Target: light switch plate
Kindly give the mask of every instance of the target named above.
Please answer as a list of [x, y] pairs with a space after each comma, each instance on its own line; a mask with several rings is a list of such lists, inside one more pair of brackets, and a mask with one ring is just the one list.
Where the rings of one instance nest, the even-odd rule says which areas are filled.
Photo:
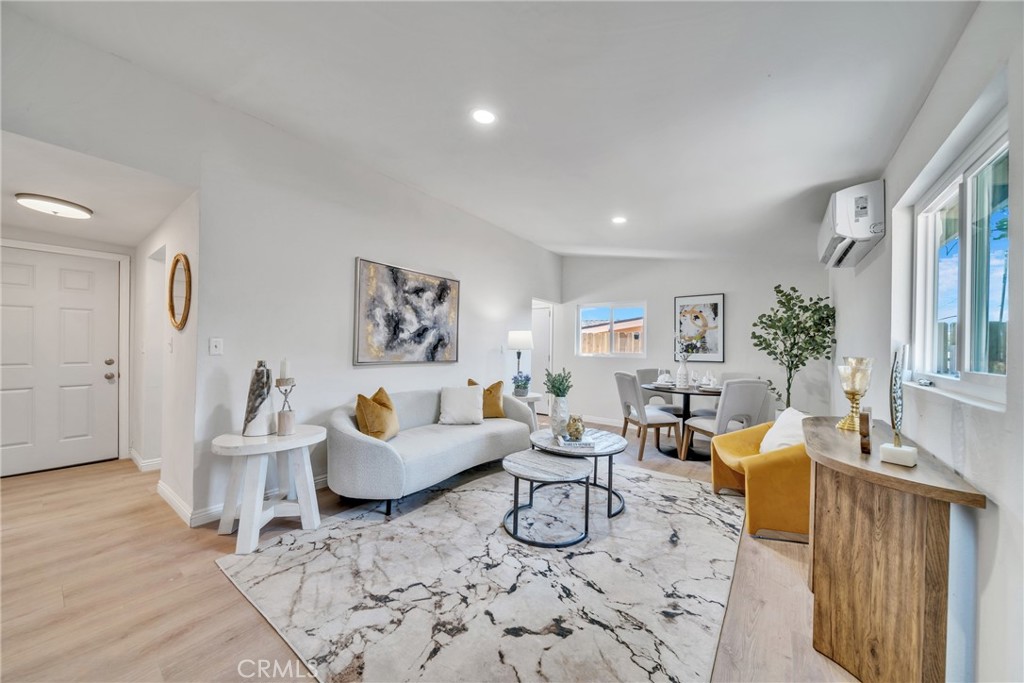
[[218, 356], [223, 355], [223, 338], [209, 338], [209, 356]]

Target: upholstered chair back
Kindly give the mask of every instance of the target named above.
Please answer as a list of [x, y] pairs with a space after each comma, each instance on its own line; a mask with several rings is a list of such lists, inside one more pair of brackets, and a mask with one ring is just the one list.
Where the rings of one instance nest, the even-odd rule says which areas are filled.
[[767, 381], [758, 379], [732, 379], [724, 382], [715, 419], [714, 434], [723, 434], [727, 432], [730, 421], [740, 422], [744, 427], [752, 426], [761, 414], [768, 388]]

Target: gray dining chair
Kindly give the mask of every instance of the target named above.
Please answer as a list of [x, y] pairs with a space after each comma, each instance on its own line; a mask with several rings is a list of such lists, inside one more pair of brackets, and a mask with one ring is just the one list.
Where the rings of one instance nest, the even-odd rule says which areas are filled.
[[[713, 417], [716, 415], [721, 396], [715, 398], [713, 407], [709, 408], [699, 408], [691, 409], [690, 414], [691, 417]], [[723, 372], [720, 378], [720, 382], [724, 384], [724, 382], [735, 379], [755, 379], [759, 377], [755, 374], [742, 372]]]
[[[636, 377], [640, 384], [650, 384], [656, 382], [659, 376], [670, 373], [667, 369], [647, 368], [636, 370]], [[641, 387], [641, 395], [644, 400], [645, 405], [651, 405], [652, 399], [657, 398], [667, 405], [672, 405], [674, 401], [672, 393], [654, 391], [654, 390], [645, 389]]]
[[677, 448], [681, 448], [681, 433], [679, 421], [676, 417], [654, 406], [646, 405], [643, 401], [639, 380], [636, 375], [616, 371], [615, 378], [623, 414], [622, 436], [625, 436], [630, 424], [635, 424], [638, 428], [640, 442], [638, 456], [638, 461], [642, 461], [649, 427], [654, 429], [656, 448], [660, 448], [660, 429], [667, 428], [670, 433], [674, 428]]
[[708, 438], [754, 425], [762, 413], [763, 407], [768, 391], [767, 381], [758, 379], [735, 379], [724, 382], [715, 417], [697, 416], [688, 418], [685, 423], [680, 451], [680, 459], [686, 459], [694, 434], [701, 434]]

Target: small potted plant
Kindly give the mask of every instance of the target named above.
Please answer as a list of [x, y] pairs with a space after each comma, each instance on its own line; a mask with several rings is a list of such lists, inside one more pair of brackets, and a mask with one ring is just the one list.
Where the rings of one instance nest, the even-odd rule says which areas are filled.
[[564, 368], [558, 373], [551, 373], [549, 369], [545, 371], [545, 390], [554, 397], [551, 402], [550, 413], [550, 421], [552, 433], [556, 436], [566, 436], [569, 413], [567, 395], [572, 386], [571, 373]]
[[514, 388], [513, 395], [519, 397], [526, 397], [529, 392], [529, 386], [532, 378], [529, 374], [519, 371], [512, 378], [512, 383]]

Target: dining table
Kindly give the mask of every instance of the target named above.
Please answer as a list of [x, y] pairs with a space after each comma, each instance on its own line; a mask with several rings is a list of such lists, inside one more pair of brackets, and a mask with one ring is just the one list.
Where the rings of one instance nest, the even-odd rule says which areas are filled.
[[[678, 417], [680, 421], [679, 429], [683, 429], [683, 424], [691, 417], [690, 408], [690, 396], [711, 396], [716, 397], [721, 395], [722, 387], [718, 386], [713, 387], [697, 385], [669, 385], [654, 383], [646, 383], [641, 385], [642, 389], [663, 393], [668, 393], [681, 396], [681, 405], [669, 404], [657, 407], [662, 410]], [[706, 461], [710, 459], [709, 455], [694, 452], [691, 447], [686, 460]], [[668, 456], [678, 457], [677, 449], [673, 446], [659, 447], [658, 451]]]

